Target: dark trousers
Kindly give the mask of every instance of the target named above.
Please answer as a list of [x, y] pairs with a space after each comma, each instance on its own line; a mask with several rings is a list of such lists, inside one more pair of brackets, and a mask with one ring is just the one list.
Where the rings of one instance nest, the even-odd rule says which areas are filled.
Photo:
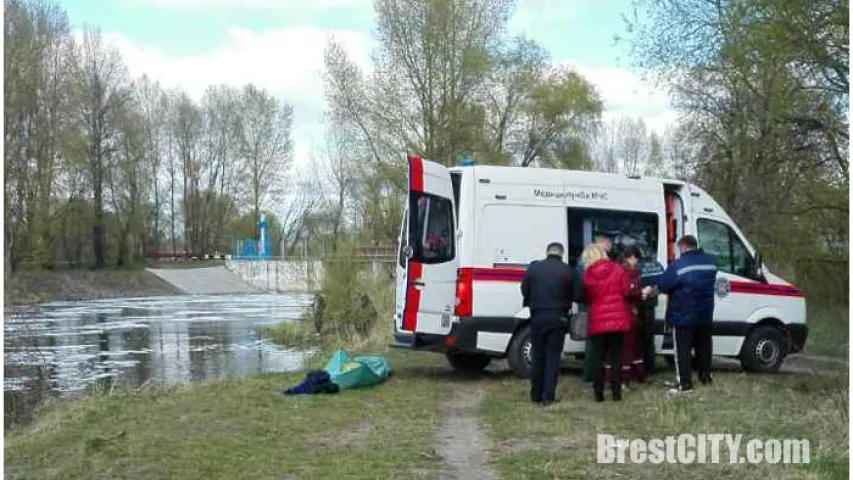
[[610, 379], [613, 392], [620, 392], [622, 380], [621, 357], [622, 344], [624, 340], [624, 334], [621, 331], [589, 336], [592, 352], [591, 365], [593, 376], [593, 383], [594, 391], [598, 393], [603, 392], [604, 386], [605, 372], [604, 365], [606, 357], [609, 361], [607, 363], [611, 366]]
[[691, 326], [674, 326], [673, 339], [676, 361], [676, 371], [677, 381], [683, 391], [693, 389], [692, 380], [693, 361], [691, 352], [695, 349], [697, 360], [698, 377], [703, 383], [710, 379], [712, 352], [712, 325], [709, 323]]
[[533, 358], [530, 397], [533, 402], [554, 402], [566, 331], [558, 318], [537, 318], [535, 315], [531, 321], [532, 347], [532, 354]]

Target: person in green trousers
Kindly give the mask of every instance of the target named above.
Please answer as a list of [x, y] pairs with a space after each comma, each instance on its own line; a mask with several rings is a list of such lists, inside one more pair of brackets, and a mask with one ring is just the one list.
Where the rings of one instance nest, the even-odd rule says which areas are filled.
[[[578, 258], [574, 274], [574, 280], [575, 298], [578, 305], [578, 311], [581, 312], [587, 311], [587, 307], [584, 301], [583, 292], [583, 282], [582, 280], [585, 267], [581, 259]], [[594, 375], [592, 363], [587, 360], [592, 358], [592, 343], [588, 338], [585, 342], [585, 347], [584, 360], [582, 364], [582, 380], [585, 382], [592, 382]], [[597, 235], [593, 243], [598, 245], [603, 248], [610, 258], [612, 254], [613, 244], [611, 238], [606, 235]]]

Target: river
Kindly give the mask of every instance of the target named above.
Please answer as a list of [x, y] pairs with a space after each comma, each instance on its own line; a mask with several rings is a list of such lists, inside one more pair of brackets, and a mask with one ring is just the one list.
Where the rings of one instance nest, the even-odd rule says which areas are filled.
[[8, 424], [10, 419], [25, 421], [35, 404], [47, 397], [73, 397], [120, 388], [137, 388], [145, 384], [174, 384], [237, 377], [270, 372], [284, 372], [299, 369], [309, 352], [280, 348], [257, 336], [256, 327], [273, 325], [298, 318], [310, 304], [310, 296], [294, 294], [244, 294], [236, 295], [170, 296], [48, 303], [4, 315], [4, 408]]

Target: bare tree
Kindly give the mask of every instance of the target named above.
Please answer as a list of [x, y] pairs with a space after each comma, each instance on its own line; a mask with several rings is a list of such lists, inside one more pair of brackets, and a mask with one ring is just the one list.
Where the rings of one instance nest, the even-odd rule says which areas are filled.
[[248, 194], [254, 218], [258, 220], [262, 208], [273, 194], [280, 193], [281, 183], [292, 161], [292, 151], [291, 130], [293, 111], [289, 105], [278, 100], [269, 93], [249, 84], [243, 90], [240, 101], [240, 114], [237, 126], [238, 141], [240, 146], [240, 154], [244, 162], [248, 178], [249, 190]]
[[134, 91], [135, 102], [140, 112], [139, 120], [142, 124], [142, 131], [149, 171], [146, 177], [150, 180], [153, 194], [151, 213], [152, 231], [151, 246], [155, 250], [159, 249], [161, 240], [161, 226], [162, 202], [160, 188], [161, 184], [160, 176], [164, 158], [167, 154], [164, 147], [168, 128], [168, 102], [167, 95], [158, 82], [154, 82], [144, 75], [137, 83]]
[[112, 46], [105, 44], [99, 30], [87, 30], [84, 34], [76, 77], [76, 84], [81, 101], [77, 111], [85, 129], [88, 147], [89, 166], [93, 190], [94, 210], [94, 221], [92, 235], [95, 268], [103, 268], [105, 264], [105, 237], [106, 231], [104, 209], [104, 183], [118, 146], [116, 135], [117, 115], [128, 97], [126, 69], [117, 50]]
[[632, 119], [627, 117], [621, 117], [617, 125], [617, 131], [618, 145], [617, 149], [618, 155], [622, 160], [622, 172], [629, 175], [635, 175], [640, 173], [647, 162], [650, 151], [649, 138], [645, 123], [641, 118]]

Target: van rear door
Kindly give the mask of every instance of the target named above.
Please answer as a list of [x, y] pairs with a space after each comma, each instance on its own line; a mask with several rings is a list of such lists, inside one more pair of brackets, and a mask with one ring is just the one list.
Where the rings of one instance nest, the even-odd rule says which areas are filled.
[[395, 329], [398, 333], [407, 334], [419, 333], [445, 335], [450, 332], [455, 301], [456, 280], [458, 263], [454, 198], [450, 173], [447, 168], [437, 163], [425, 160], [415, 154], [408, 154], [408, 183], [407, 206], [401, 234], [397, 273], [397, 283]]

